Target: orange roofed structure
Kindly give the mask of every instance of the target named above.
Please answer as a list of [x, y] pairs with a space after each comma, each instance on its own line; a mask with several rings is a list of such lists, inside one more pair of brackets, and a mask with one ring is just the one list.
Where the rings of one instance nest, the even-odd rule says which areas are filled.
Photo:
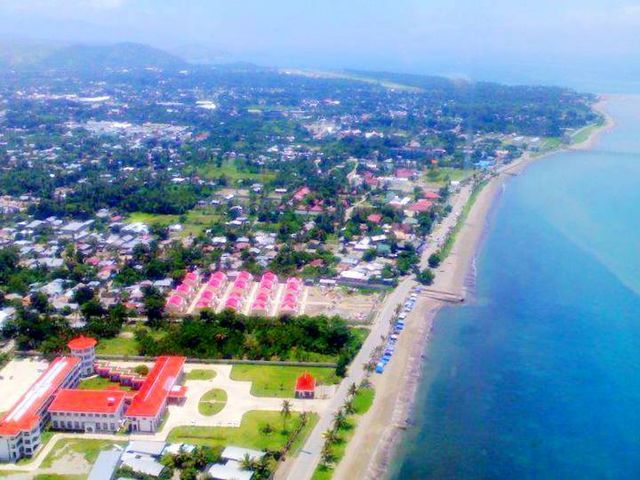
[[295, 398], [309, 399], [313, 399], [315, 395], [316, 381], [314, 377], [306, 370], [303, 374], [298, 377], [296, 381], [295, 394]]

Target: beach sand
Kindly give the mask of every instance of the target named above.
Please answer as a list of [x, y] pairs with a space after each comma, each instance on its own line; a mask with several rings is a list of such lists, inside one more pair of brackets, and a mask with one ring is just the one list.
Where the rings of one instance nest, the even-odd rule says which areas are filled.
[[[421, 297], [406, 321], [406, 327], [399, 340], [393, 360], [388, 364], [384, 374], [371, 377], [377, 393], [372, 407], [359, 421], [356, 432], [347, 447], [344, 457], [335, 470], [333, 480], [376, 479], [383, 478], [403, 432], [409, 425], [412, 408], [421, 377], [422, 357], [427, 347], [435, 316], [443, 303], [437, 299]], [[534, 156], [526, 154], [515, 162], [502, 168], [480, 192], [456, 239], [455, 244], [450, 254], [438, 269], [432, 289], [456, 293], [466, 298], [468, 285], [473, 285], [475, 273], [472, 268], [477, 250], [485, 231], [487, 218], [495, 199], [501, 192], [503, 183], [511, 176], [520, 174], [529, 164], [547, 155]], [[606, 121], [600, 128], [594, 129], [584, 142], [566, 147], [565, 150], [590, 149], [602, 134], [614, 127], [613, 119], [606, 113], [606, 97], [601, 97], [593, 108], [604, 115]]]

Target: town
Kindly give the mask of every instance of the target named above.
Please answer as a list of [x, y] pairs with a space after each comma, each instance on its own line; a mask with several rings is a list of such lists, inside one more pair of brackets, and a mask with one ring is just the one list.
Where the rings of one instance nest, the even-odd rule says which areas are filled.
[[430, 289], [478, 192], [494, 176], [520, 158], [537, 155], [566, 144], [600, 118], [590, 108], [593, 97], [562, 89], [457, 83], [431, 77], [354, 72], [328, 74], [250, 66], [209, 67], [163, 58], [163, 67], [149, 67], [156, 54], [138, 46], [144, 65], [68, 70], [49, 66], [35, 71], [8, 70], [0, 72], [0, 366], [0, 471], [9, 478], [130, 478], [237, 479], [282, 478], [295, 469], [304, 443], [325, 445], [312, 461], [319, 463], [314, 479], [328, 478], [342, 455], [336, 445], [372, 403], [377, 376], [382, 376], [417, 305], [426, 296], [461, 302], [457, 295]]

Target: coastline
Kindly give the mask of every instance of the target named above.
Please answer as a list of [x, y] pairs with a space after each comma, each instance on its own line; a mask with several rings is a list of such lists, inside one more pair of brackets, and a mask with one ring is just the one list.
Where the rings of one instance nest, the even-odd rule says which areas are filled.
[[[372, 377], [376, 393], [372, 407], [359, 421], [354, 435], [347, 447], [344, 458], [336, 468], [333, 479], [340, 480], [385, 478], [389, 471], [389, 466], [396, 452], [404, 430], [410, 425], [412, 410], [422, 375], [422, 358], [428, 347], [434, 320], [443, 304], [441, 300], [421, 296], [414, 309], [407, 319], [407, 327], [399, 342], [394, 361], [389, 364], [384, 374]], [[467, 298], [470, 273], [485, 230], [487, 217], [493, 207], [505, 181], [511, 176], [517, 175], [533, 162], [559, 152], [591, 149], [604, 133], [615, 127], [615, 121], [606, 110], [608, 96], [600, 96], [592, 108], [604, 116], [604, 123], [595, 127], [584, 141], [538, 155], [526, 154], [514, 162], [499, 169], [496, 174], [479, 193], [459, 232], [451, 252], [437, 270], [433, 289], [457, 293]]]

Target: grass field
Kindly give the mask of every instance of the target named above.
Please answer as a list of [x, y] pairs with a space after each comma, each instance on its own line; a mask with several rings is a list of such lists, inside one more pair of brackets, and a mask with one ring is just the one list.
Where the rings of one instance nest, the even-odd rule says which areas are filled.
[[212, 416], [220, 412], [226, 404], [227, 400], [227, 395], [225, 391], [221, 389], [212, 389], [203, 395], [200, 400], [198, 406], [199, 413], [206, 416]]
[[132, 336], [131, 338], [118, 336], [113, 338], [101, 339], [99, 341], [96, 348], [96, 353], [106, 355], [138, 355], [138, 345], [136, 340]]
[[275, 178], [276, 173], [267, 171], [256, 173], [240, 170], [237, 167], [232, 161], [226, 161], [219, 167], [213, 162], [198, 168], [197, 171], [198, 175], [206, 179], [214, 179], [223, 176], [234, 182], [241, 180], [247, 180], [265, 183], [271, 181]]
[[[168, 442], [180, 442], [213, 447], [221, 447], [232, 445], [263, 450], [267, 449], [280, 450], [286, 443], [288, 434], [283, 432], [283, 417], [279, 412], [271, 411], [249, 411], [243, 417], [240, 427], [198, 427], [192, 426], [175, 428], [169, 433]], [[299, 449], [305, 439], [318, 421], [318, 414], [310, 414], [308, 423], [297, 438], [293, 446], [292, 451]], [[296, 428], [300, 419], [300, 414], [293, 411], [287, 425], [289, 430]], [[268, 424], [274, 430], [267, 434], [265, 428]]]
[[597, 122], [596, 124], [592, 124], [578, 130], [571, 136], [571, 144], [578, 144], [586, 141], [596, 128], [600, 128], [601, 124]]
[[109, 448], [115, 444], [120, 445], [124, 445], [124, 443], [111, 440], [88, 439], [84, 438], [72, 439], [65, 439], [58, 440], [54, 447], [41, 464], [40, 468], [50, 468], [55, 461], [63, 457], [67, 454], [73, 453], [82, 455], [88, 463], [93, 464], [96, 460], [100, 452]]
[[232, 380], [247, 381], [252, 381], [251, 393], [256, 396], [262, 396], [286, 398], [294, 397], [295, 382], [298, 376], [307, 371], [316, 378], [317, 384], [329, 385], [339, 383], [339, 378], [336, 376], [334, 368], [316, 367], [304, 367], [261, 365], [234, 365], [230, 376]]
[[326, 465], [320, 464], [315, 471], [312, 480], [331, 480], [334, 470], [344, 456], [348, 443], [354, 435], [359, 417], [368, 411], [373, 402], [375, 393], [373, 389], [369, 388], [361, 388], [356, 394], [353, 400], [353, 404], [355, 412], [353, 415], [348, 416], [346, 424], [343, 428], [338, 431], [338, 440], [332, 447], [332, 452], [335, 462], [331, 465]]
[[475, 170], [471, 169], [462, 169], [447, 167], [437, 167], [435, 168], [430, 168], [427, 173], [423, 176], [423, 180], [429, 184], [435, 186], [443, 186], [450, 181], [461, 181], [474, 174]]
[[112, 389], [116, 388], [122, 390], [130, 391], [132, 389], [129, 387], [120, 385], [120, 384], [98, 376], [82, 379], [77, 387], [78, 389], [99, 390]]
[[220, 220], [221, 216], [213, 211], [213, 209], [206, 207], [197, 207], [185, 213], [184, 223], [181, 223], [181, 216], [177, 215], [155, 214], [140, 212], [132, 212], [127, 218], [127, 222], [131, 223], [140, 222], [150, 226], [155, 225], [161, 225], [165, 226], [180, 223], [184, 229], [180, 232], [182, 236], [195, 235], [199, 234], [208, 228], [214, 223]]
[[33, 477], [33, 480], [81, 480], [86, 479], [86, 475], [73, 475], [51, 474], [38, 474]]
[[215, 378], [217, 374], [215, 370], [209, 369], [195, 369], [186, 373], [186, 380], [211, 380]]

